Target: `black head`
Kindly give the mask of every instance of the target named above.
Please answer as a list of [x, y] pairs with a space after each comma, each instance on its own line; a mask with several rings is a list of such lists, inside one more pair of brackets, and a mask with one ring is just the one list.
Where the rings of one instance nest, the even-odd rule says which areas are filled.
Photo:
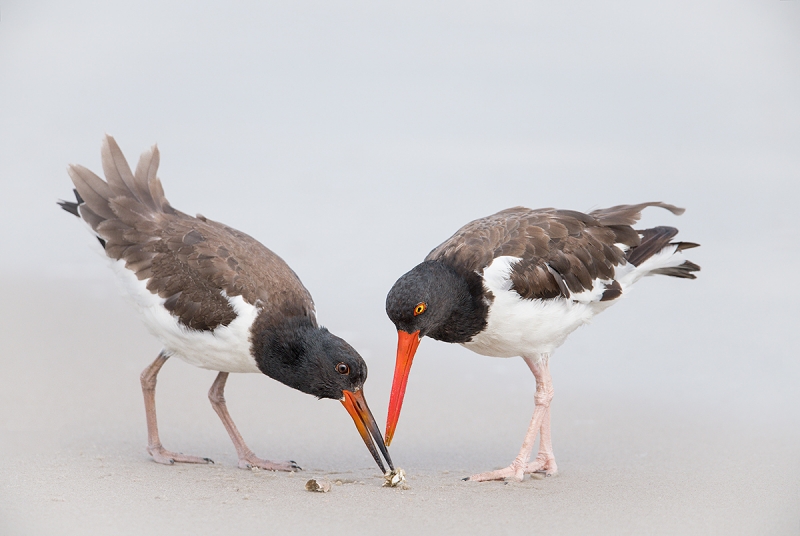
[[327, 329], [318, 327], [307, 317], [293, 317], [284, 319], [279, 325], [258, 330], [254, 333], [252, 350], [260, 370], [265, 374], [293, 388], [320, 398], [340, 400], [352, 418], [361, 436], [381, 470], [386, 472], [378, 451], [382, 454], [392, 470], [394, 467], [383, 439], [364, 397], [363, 386], [367, 378], [367, 365], [358, 353], [347, 342], [331, 333]]
[[446, 342], [465, 343], [485, 328], [488, 311], [488, 297], [479, 275], [473, 272], [460, 273], [451, 266], [439, 261], [425, 261], [398, 279], [386, 297], [386, 312], [398, 331], [398, 343], [395, 370], [387, 418], [386, 439], [387, 445], [391, 442], [400, 413], [410, 369], [421, 338], [426, 336]]
[[482, 286], [478, 274], [462, 275], [446, 264], [436, 261], [427, 261], [418, 265], [399, 279], [388, 293], [386, 303], [387, 314], [398, 330], [408, 333], [419, 332], [419, 337], [427, 336], [447, 342], [466, 342], [485, 327], [485, 318], [488, 307], [484, 302]]
[[255, 353], [259, 367], [263, 373], [293, 388], [320, 398], [342, 400], [344, 390], [354, 392], [360, 390], [367, 378], [367, 365], [357, 351], [345, 341], [331, 333], [327, 329], [314, 326], [308, 318], [302, 317], [288, 318], [282, 326], [258, 334], [254, 346]]

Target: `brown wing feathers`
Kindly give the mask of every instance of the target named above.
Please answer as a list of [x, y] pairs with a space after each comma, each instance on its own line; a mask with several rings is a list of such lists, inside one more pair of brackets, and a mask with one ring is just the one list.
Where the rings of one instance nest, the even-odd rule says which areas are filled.
[[108, 183], [83, 166], [70, 166], [69, 173], [75, 185], [79, 201], [78, 212], [105, 243], [106, 252], [111, 258], [124, 260], [127, 268], [134, 272], [139, 280], [147, 280], [147, 289], [165, 299], [164, 306], [186, 326], [200, 330], [212, 330], [221, 325], [228, 325], [237, 315], [222, 292], [231, 297], [241, 296], [252, 305], [268, 305], [273, 313], [289, 316], [310, 316], [314, 323], [313, 304], [310, 296], [294, 273], [280, 258], [251, 237], [212, 220], [193, 218], [173, 208], [167, 200], [157, 173], [159, 153], [155, 146], [143, 154], [133, 174], [114, 138], [107, 136], [102, 145], [102, 164]]
[[[148, 289], [165, 299], [165, 306], [187, 326], [202, 330], [228, 324], [237, 316], [221, 291], [230, 296], [242, 295], [249, 304], [270, 302], [275, 315], [314, 317], [312, 299], [297, 277], [282, 260], [250, 236], [204, 217], [194, 218], [174, 209], [167, 200], [157, 173], [160, 155], [155, 145], [141, 156], [134, 174], [113, 138], [108, 135], [102, 144], [103, 167], [108, 183], [83, 166], [69, 166], [69, 173], [75, 185], [78, 204], [61, 202], [63, 209], [81, 214], [104, 243], [108, 256], [123, 260], [140, 280], [148, 279]], [[523, 298], [553, 298], [589, 290], [597, 279], [609, 281], [601, 300], [615, 299], [622, 291], [613, 279], [616, 266], [627, 261], [637, 266], [664, 248], [678, 231], [666, 226], [639, 231], [632, 229], [645, 207], [658, 206], [678, 215], [684, 213], [682, 208], [658, 202], [614, 206], [585, 214], [577, 211], [515, 207], [467, 224], [427, 256], [425, 260], [442, 260], [465, 271], [482, 272], [496, 257], [506, 255], [521, 258], [510, 273], [513, 287]], [[688, 261], [681, 266], [653, 272], [692, 279], [699, 267]], [[697, 246], [693, 243], [678, 242], [678, 250]], [[627, 254], [615, 244], [628, 246]]]
[[[650, 206], [662, 207], [677, 215], [682, 214], [685, 210], [665, 203], [652, 202], [633, 205], [622, 205], [594, 211], [588, 214], [568, 210], [512, 208], [470, 223], [460, 229], [455, 235], [432, 251], [425, 260], [442, 260], [466, 270], [481, 272], [498, 256], [508, 255], [523, 259], [515, 264], [510, 275], [512, 286], [523, 298], [553, 298], [592, 289], [594, 279], [613, 280], [616, 266], [628, 262], [637, 265], [661, 250], [678, 231], [674, 228], [660, 227], [639, 232], [631, 227], [641, 218], [641, 210]], [[700, 268], [688, 261], [682, 267], [656, 272], [681, 277], [695, 277], [690, 273]], [[621, 288], [614, 280], [607, 284], [601, 300], [611, 300], [621, 295]], [[694, 246], [690, 243], [677, 243], [679, 250]], [[615, 244], [623, 244], [628, 247], [627, 254]]]

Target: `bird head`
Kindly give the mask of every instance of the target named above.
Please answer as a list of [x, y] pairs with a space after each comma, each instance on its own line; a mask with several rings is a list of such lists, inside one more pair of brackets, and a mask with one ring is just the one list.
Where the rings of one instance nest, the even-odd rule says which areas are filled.
[[363, 386], [367, 378], [367, 365], [357, 351], [345, 341], [323, 328], [316, 327], [306, 318], [293, 318], [285, 321], [280, 327], [263, 332], [255, 341], [256, 355], [260, 369], [269, 376], [293, 388], [320, 398], [339, 400], [352, 418], [363, 440], [382, 472], [386, 471], [378, 451], [383, 455], [392, 471], [394, 467], [379, 429], [364, 397]]
[[451, 319], [471, 301], [469, 290], [462, 277], [446, 265], [433, 261], [427, 261], [418, 265], [395, 282], [386, 299], [386, 312], [390, 319], [398, 330], [409, 334], [419, 332], [419, 338], [427, 336], [441, 340], [447, 340], [447, 329]]
[[475, 334], [469, 332], [475, 322], [470, 320], [475, 310], [474, 300], [467, 280], [445, 264], [435, 261], [426, 261], [417, 266], [397, 280], [387, 296], [386, 305], [387, 314], [397, 329], [398, 341], [395, 370], [388, 413], [385, 438], [387, 446], [391, 443], [402, 405], [411, 365], [421, 338], [427, 336], [447, 342], [465, 342]]

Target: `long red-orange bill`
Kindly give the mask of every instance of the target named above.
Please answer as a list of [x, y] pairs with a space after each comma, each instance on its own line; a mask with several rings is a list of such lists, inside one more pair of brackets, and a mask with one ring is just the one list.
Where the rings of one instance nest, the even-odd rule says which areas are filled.
[[345, 390], [341, 402], [352, 418], [362, 438], [373, 457], [383, 473], [387, 473], [379, 454], [378, 449], [380, 450], [387, 462], [391, 470], [394, 470], [394, 466], [378, 427], [364, 397], [363, 389], [353, 392]]
[[399, 417], [402, 405], [410, 370], [415, 353], [420, 342], [419, 330], [412, 334], [398, 329], [398, 343], [395, 369], [387, 417], [386, 433], [385, 436], [387, 447], [391, 443]]

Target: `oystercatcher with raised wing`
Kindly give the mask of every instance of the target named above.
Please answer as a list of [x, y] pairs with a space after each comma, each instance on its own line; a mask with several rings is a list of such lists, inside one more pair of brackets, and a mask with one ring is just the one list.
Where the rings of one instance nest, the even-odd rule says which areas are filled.
[[76, 202], [60, 201], [61, 207], [88, 223], [148, 329], [163, 343], [163, 350], [140, 376], [145, 404], [149, 453], [157, 463], [209, 463], [210, 459], [168, 451], [162, 446], [158, 433], [155, 404], [156, 374], [172, 355], [196, 366], [219, 372], [207, 395], [233, 442], [239, 458], [239, 467], [286, 471], [301, 469], [294, 461], [276, 462], [258, 458], [247, 446], [226, 409], [224, 390], [229, 373], [262, 373], [286, 385], [319, 398], [340, 400], [354, 421], [361, 436], [379, 467], [385, 472], [379, 451], [393, 470], [394, 466], [363, 394], [368, 368], [359, 354], [346, 342], [318, 324], [312, 298], [297, 276], [281, 258], [248, 235], [200, 215], [193, 217], [174, 209], [166, 199], [158, 176], [159, 152], [156, 146], [143, 153], [133, 173], [114, 139], [107, 135], [101, 148], [105, 181], [83, 166], [71, 165], [68, 170], [75, 187]]
[[[557, 470], [550, 433], [550, 404], [554, 394], [549, 368], [550, 356], [574, 330], [617, 301], [643, 276], [657, 274], [693, 279], [700, 267], [684, 258], [683, 251], [698, 244], [672, 241], [678, 230], [668, 226], [636, 231], [632, 226], [640, 219], [642, 208], [658, 206], [678, 215], [684, 210], [664, 203], [651, 202], [592, 211], [587, 214], [569, 210], [512, 208], [467, 224], [396, 282], [386, 297], [386, 312], [398, 330], [398, 347], [385, 436], [387, 446], [392, 440], [400, 414], [411, 364], [422, 336], [461, 345], [477, 353], [497, 357], [521, 356], [536, 378], [535, 409], [520, 452], [508, 468], [472, 475], [468, 480], [479, 481], [507, 479], [521, 480], [528, 473], [556, 474]], [[537, 458], [529, 461], [537, 435], [541, 438]]]

